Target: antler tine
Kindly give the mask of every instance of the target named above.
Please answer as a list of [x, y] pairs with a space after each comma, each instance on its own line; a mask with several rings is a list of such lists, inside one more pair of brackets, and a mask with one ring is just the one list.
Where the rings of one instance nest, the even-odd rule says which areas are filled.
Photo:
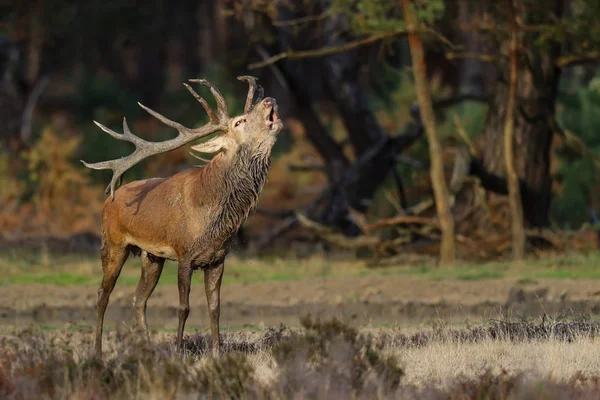
[[256, 84], [257, 78], [255, 77], [246, 75], [244, 76], [238, 76], [237, 78], [238, 80], [247, 82], [249, 86], [247, 97], [245, 104], [244, 113], [248, 112], [252, 107], [254, 105], [253, 100], [255, 92], [257, 88], [257, 82]]
[[[208, 114], [210, 121], [209, 125], [218, 125], [222, 129], [226, 128], [226, 124], [229, 119], [227, 107], [224, 97], [216, 87], [206, 80], [202, 79], [190, 79], [189, 82], [199, 83], [209, 87], [217, 103], [217, 115], [215, 115], [213, 111], [206, 101], [186, 83], [183, 83], [188, 90], [202, 105]], [[150, 114], [165, 124], [179, 131], [180, 133], [188, 135], [196, 134], [204, 131], [206, 126], [194, 129], [187, 128], [181, 124], [171, 120], [165, 117], [159, 113], [149, 108], [138, 102], [139, 106], [141, 107]]]
[[96, 125], [115, 139], [127, 141], [135, 145], [135, 151], [129, 155], [123, 158], [93, 163], [81, 162], [88, 168], [99, 170], [113, 170], [113, 175], [110, 183], [106, 189], [106, 194], [110, 194], [114, 201], [115, 191], [120, 184], [124, 173], [130, 168], [149, 156], [176, 149], [194, 140], [202, 138], [215, 132], [227, 129], [228, 116], [224, 98], [215, 86], [204, 80], [190, 80], [194, 82], [199, 82], [209, 87], [217, 100], [218, 110], [216, 115], [205, 100], [186, 84], [186, 87], [203, 106], [211, 121], [200, 128], [191, 129], [169, 119], [155, 111], [139, 103], [140, 107], [162, 122], [178, 131], [178, 136], [172, 139], [161, 142], [150, 142], [138, 137], [132, 133], [124, 117], [123, 122], [123, 133], [118, 133], [95, 121]]
[[96, 125], [105, 132], [109, 134], [111, 136], [119, 140], [123, 139], [123, 134], [120, 134], [112, 130], [100, 123], [94, 120], [93, 123]]
[[211, 160], [206, 159], [199, 156], [190, 151], [189, 154], [193, 156], [195, 158], [205, 163], [210, 163]]
[[201, 104], [209, 117], [209, 120], [214, 123], [218, 123], [218, 121], [212, 109], [209, 105], [207, 101], [200, 96], [189, 84], [185, 83], [182, 84], [186, 87], [186, 88]]
[[116, 187], [120, 185], [122, 181], [122, 176], [131, 165], [125, 168], [119, 168], [116, 162], [117, 160], [111, 160], [102, 162], [94, 163], [88, 163], [82, 160], [80, 160], [85, 166], [91, 169], [100, 170], [110, 169], [113, 170], [113, 175], [111, 181], [105, 190], [105, 194], [110, 194], [112, 199], [114, 200], [114, 192], [116, 189]]
[[[151, 142], [146, 141], [134, 135], [131, 131], [125, 118], [123, 118], [123, 133], [120, 134], [95, 121], [93, 122], [104, 131], [116, 139], [128, 141], [136, 146], [136, 149], [133, 154], [128, 157], [117, 160], [112, 160], [95, 163], [87, 163], [81, 159], [81, 162], [88, 168], [99, 170], [109, 169], [113, 170], [113, 175], [110, 183], [105, 190], [105, 194], [111, 194], [111, 197], [114, 201], [114, 192], [121, 183], [123, 174], [132, 166], [140, 160], [138, 160], [129, 165], [126, 162], [122, 167], [119, 161], [127, 159], [138, 154], [145, 153], [144, 149], [151, 145]], [[141, 161], [145, 156], [140, 158]]]
[[123, 140], [128, 141], [134, 144], [136, 148], [134, 152], [128, 156], [117, 159], [94, 163], [88, 163], [81, 160], [86, 167], [97, 170], [104, 170], [109, 169], [113, 171], [113, 175], [110, 183], [106, 189], [106, 194], [110, 193], [112, 199], [114, 200], [114, 193], [116, 189], [120, 184], [122, 176], [127, 170], [149, 156], [166, 152], [180, 147], [192, 141], [206, 136], [219, 130], [223, 130], [223, 126], [210, 123], [196, 130], [192, 135], [186, 134], [184, 130], [179, 130], [179, 135], [172, 139], [161, 142], [150, 142], [142, 139], [132, 134], [124, 118], [123, 128], [124, 134], [119, 134], [98, 123], [97, 124], [100, 128], [118, 140]]
[[181, 124], [171, 120], [165, 117], [161, 114], [149, 108], [138, 102], [138, 105], [151, 115], [158, 119], [166, 125], [171, 127], [177, 130], [182, 133], [189, 135], [194, 133], [194, 129], [190, 129], [186, 127]]
[[204, 79], [189, 79], [189, 82], [195, 83], [199, 83], [203, 85], [208, 87], [215, 98], [217, 103], [217, 107], [218, 119], [223, 122], [229, 118], [227, 106], [224, 98], [220, 91], [211, 83]]
[[147, 143], [146, 141], [134, 135], [131, 131], [128, 125], [126, 118], [124, 116], [123, 121], [123, 133], [121, 136], [121, 138], [137, 145], [141, 144], [143, 142]]

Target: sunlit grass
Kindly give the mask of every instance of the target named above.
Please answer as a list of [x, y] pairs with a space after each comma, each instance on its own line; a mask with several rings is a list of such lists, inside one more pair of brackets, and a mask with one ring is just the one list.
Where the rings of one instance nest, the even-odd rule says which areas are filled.
[[[420, 264], [416, 263], [380, 268], [366, 268], [364, 261], [358, 260], [335, 261], [316, 256], [308, 259], [259, 258], [245, 258], [232, 256], [227, 259], [224, 284], [240, 284], [268, 281], [294, 281], [310, 279], [329, 279], [378, 276], [407, 275], [435, 281], [453, 280], [472, 281], [512, 278], [524, 284], [532, 283], [539, 279], [600, 279], [600, 254], [559, 256], [528, 260], [521, 266], [515, 266], [509, 262], [493, 262], [477, 264], [462, 263], [451, 269], [439, 268], [432, 264]], [[98, 285], [102, 276], [99, 258], [91, 256], [54, 256], [32, 253], [22, 254], [11, 252], [0, 255], [0, 284]], [[119, 284], [132, 285], [138, 284], [140, 271], [140, 259], [131, 257], [124, 266], [119, 280]], [[177, 263], [168, 261], [165, 266], [161, 279], [162, 284], [177, 284]], [[194, 280], [201, 282], [203, 277], [201, 271], [194, 273]]]

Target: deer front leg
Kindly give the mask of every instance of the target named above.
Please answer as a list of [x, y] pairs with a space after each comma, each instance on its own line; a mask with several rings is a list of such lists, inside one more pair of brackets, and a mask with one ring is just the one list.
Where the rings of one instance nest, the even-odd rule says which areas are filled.
[[193, 270], [189, 263], [180, 263], [178, 271], [178, 280], [179, 302], [179, 320], [176, 344], [178, 352], [182, 353], [183, 347], [183, 333], [186, 321], [190, 311], [189, 300], [191, 281]]
[[212, 348], [213, 357], [219, 357], [220, 353], [220, 339], [219, 328], [220, 306], [220, 290], [224, 268], [224, 263], [220, 263], [217, 267], [204, 270], [204, 281], [210, 321]]
[[123, 265], [128, 257], [129, 251], [126, 247], [110, 244], [104, 238], [101, 253], [103, 276], [101, 285], [98, 291], [97, 308], [97, 325], [96, 330], [95, 353], [99, 358], [102, 354], [102, 337], [104, 317], [109, 300], [110, 295], [113, 290], [121, 271]]

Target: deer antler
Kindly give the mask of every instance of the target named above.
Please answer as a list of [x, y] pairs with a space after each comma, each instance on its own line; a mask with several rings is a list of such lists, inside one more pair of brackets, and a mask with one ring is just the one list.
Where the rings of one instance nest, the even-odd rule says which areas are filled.
[[[254, 105], [262, 100], [264, 96], [264, 91], [262, 86], [256, 84], [257, 78], [250, 76], [238, 76], [237, 78], [238, 80], [247, 82], [249, 85], [249, 90], [248, 92], [244, 110], [244, 113], [247, 113]], [[254, 95], [257, 88], [258, 88], [258, 94], [257, 98], [255, 102], [253, 102]]]
[[[201, 104], [208, 114], [209, 122], [202, 127], [191, 129], [169, 119], [138, 102], [143, 109], [166, 125], [176, 129], [179, 133], [177, 137], [161, 142], [149, 142], [134, 135], [129, 128], [125, 118], [123, 120], [123, 133], [120, 134], [95, 121], [93, 122], [104, 131], [116, 139], [127, 141], [134, 144], [136, 148], [134, 152], [128, 156], [118, 159], [94, 163], [87, 163], [81, 160], [84, 165], [89, 168], [99, 170], [109, 169], [114, 172], [110, 183], [107, 187], [105, 193], [111, 195], [113, 201], [115, 190], [120, 183], [123, 174], [130, 168], [149, 156], [166, 152], [180, 147], [190, 142], [207, 136], [215, 132], [226, 130], [229, 117], [225, 100], [217, 88], [204, 79], [189, 79], [190, 82], [202, 84], [210, 89], [217, 103], [217, 109], [216, 114], [205, 100], [186, 83], [183, 84], [187, 89]], [[249, 76], [250, 90], [253, 96], [255, 89], [255, 78]]]

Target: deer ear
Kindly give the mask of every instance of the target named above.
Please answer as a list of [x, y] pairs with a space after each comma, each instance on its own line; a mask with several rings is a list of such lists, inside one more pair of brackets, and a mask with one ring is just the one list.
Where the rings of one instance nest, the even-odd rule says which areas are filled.
[[197, 152], [204, 153], [212, 154], [217, 153], [223, 151], [227, 151], [236, 142], [224, 135], [219, 135], [205, 142], [192, 146], [191, 149]]

